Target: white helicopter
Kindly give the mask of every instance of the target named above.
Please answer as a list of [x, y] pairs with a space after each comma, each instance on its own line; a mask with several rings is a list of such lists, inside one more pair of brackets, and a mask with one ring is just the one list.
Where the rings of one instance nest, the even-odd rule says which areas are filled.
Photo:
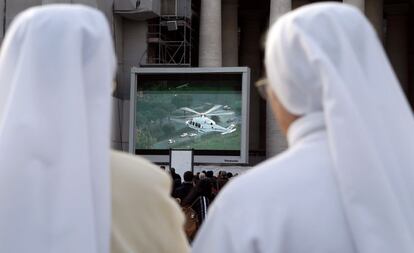
[[213, 113], [222, 107], [221, 105], [215, 105], [207, 111], [203, 113], [201, 113], [187, 107], [179, 108], [182, 110], [190, 112], [199, 115], [191, 119], [186, 121], [185, 124], [189, 127], [201, 133], [218, 132], [223, 135], [231, 133], [236, 131], [235, 125], [233, 124], [226, 128], [216, 124], [215, 120], [210, 119], [209, 116], [214, 116], [233, 115], [235, 112], [223, 112]]

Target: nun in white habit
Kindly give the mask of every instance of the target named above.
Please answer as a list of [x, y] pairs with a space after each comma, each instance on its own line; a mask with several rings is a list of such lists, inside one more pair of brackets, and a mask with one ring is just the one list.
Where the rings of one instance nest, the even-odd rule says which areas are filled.
[[93, 9], [80, 6], [57, 6], [33, 8], [19, 15], [11, 26], [1, 48], [0, 61], [0, 252], [9, 253], [108, 253], [110, 244], [111, 209], [110, 188], [110, 138], [110, 119], [112, 82], [115, 69], [115, 59], [110, 31], [105, 18], [101, 13]]
[[282, 129], [286, 129], [289, 147], [286, 152], [261, 164], [227, 186], [215, 201], [193, 245], [193, 253], [251, 253], [255, 252], [290, 253], [352, 253], [388, 253], [392, 252], [405, 253], [414, 252], [414, 122], [413, 115], [373, 28], [362, 14], [355, 8], [340, 3], [322, 3], [303, 7], [280, 18], [270, 30], [267, 39], [265, 60], [269, 83], [268, 95]]
[[46, 7], [34, 7], [19, 15], [9, 29], [0, 51], [0, 253], [11, 253], [122, 253], [147, 253], [188, 252], [189, 248], [183, 229], [184, 217], [177, 204], [170, 196], [171, 180], [169, 176], [144, 159], [119, 152], [110, 152], [110, 120], [112, 83], [116, 64], [110, 31], [105, 17], [97, 10], [79, 5], [51, 5]]

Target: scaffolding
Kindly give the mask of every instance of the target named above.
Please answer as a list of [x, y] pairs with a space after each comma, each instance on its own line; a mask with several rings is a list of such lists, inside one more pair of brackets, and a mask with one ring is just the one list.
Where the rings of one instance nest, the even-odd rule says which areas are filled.
[[[170, 15], [161, 15], [160, 17], [149, 20], [148, 24], [146, 62], [140, 62], [141, 66], [180, 66], [187, 67], [191, 66], [191, 56], [193, 40], [192, 35], [191, 12], [191, 1], [187, 0], [176, 0], [175, 11], [171, 12], [164, 11], [162, 14], [168, 13]], [[177, 5], [181, 11], [177, 10]]]

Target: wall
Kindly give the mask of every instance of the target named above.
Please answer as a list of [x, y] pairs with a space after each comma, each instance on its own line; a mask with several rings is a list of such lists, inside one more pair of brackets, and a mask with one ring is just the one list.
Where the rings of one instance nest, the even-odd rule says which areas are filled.
[[112, 109], [113, 107], [112, 116], [111, 141], [111, 148], [118, 150], [128, 151], [129, 127], [129, 109], [130, 104], [129, 101], [116, 98], [112, 98]]
[[[4, 34], [3, 27], [4, 19], [5, 17], [5, 25], [6, 31], [11, 22], [17, 14], [23, 11], [28, 8], [44, 4], [59, 3], [78, 3], [87, 5], [97, 7], [104, 12], [107, 17], [109, 22], [112, 23], [112, 6], [113, 0], [0, 0], [0, 42], [2, 41]], [[4, 15], [4, 11], [6, 11], [6, 18]]]
[[14, 0], [6, 0], [8, 1], [4, 1], [7, 3], [6, 8], [6, 27], [8, 27], [15, 16], [21, 11], [34, 6], [41, 5], [41, 0], [22, 0], [18, 1]]
[[122, 22], [122, 56], [117, 57], [122, 57], [122, 63], [123, 65], [120, 71], [121, 76], [119, 86], [119, 97], [123, 99], [129, 99], [130, 91], [130, 75], [131, 67], [135, 66], [139, 66], [140, 60], [144, 55], [146, 51], [147, 47], [146, 43], [147, 27], [147, 21], [138, 21], [123, 19]]
[[113, 4], [114, 0], [96, 0], [97, 8], [103, 12], [106, 16], [107, 17], [109, 22], [112, 23], [113, 19]]
[[145, 53], [147, 48], [146, 42], [147, 28], [147, 21], [137, 21], [121, 18], [116, 16], [114, 17], [115, 31], [114, 29], [116, 49], [118, 57], [118, 75], [117, 80], [118, 84], [117, 95], [118, 99], [115, 99], [113, 106], [113, 126], [114, 128], [112, 136], [113, 144], [113, 148], [120, 149], [126, 151], [128, 150], [129, 128], [129, 105], [131, 76], [131, 68], [134, 66], [138, 66], [142, 57], [145, 57]]

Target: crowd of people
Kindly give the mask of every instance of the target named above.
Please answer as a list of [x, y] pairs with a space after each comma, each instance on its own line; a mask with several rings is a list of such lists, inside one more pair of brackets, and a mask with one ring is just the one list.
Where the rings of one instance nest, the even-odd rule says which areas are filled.
[[[195, 174], [191, 171], [186, 171], [183, 175], [183, 181], [180, 175], [175, 172], [175, 168], [170, 168], [168, 172], [170, 174], [173, 184], [171, 195], [183, 207], [191, 207], [196, 211], [199, 224], [200, 226], [206, 216], [209, 205], [213, 202], [214, 199], [228, 182], [233, 178], [233, 173], [220, 170], [216, 176], [212, 170], [199, 172]], [[238, 175], [239, 174], [235, 174], [234, 177]]]
[[[233, 178], [233, 173], [224, 171], [220, 171], [215, 176], [213, 171], [205, 171], [194, 173], [190, 171], [186, 171], [183, 176], [183, 181], [180, 175], [175, 172], [175, 168], [171, 168], [169, 174], [171, 175], [173, 182], [172, 196], [181, 200], [184, 200], [188, 195], [192, 189], [200, 183], [200, 181], [209, 181], [209, 190], [211, 197], [211, 202], [219, 192], [226, 184], [229, 180]], [[239, 174], [235, 174], [234, 177], [238, 175]]]
[[169, 175], [141, 157], [110, 150], [110, 125], [112, 85], [116, 70], [116, 60], [110, 28], [103, 14], [94, 9], [78, 5], [56, 5], [32, 8], [17, 16], [8, 30], [0, 51], [0, 253], [138, 253], [188, 253], [190, 246], [183, 229], [185, 221], [182, 207], [192, 206], [204, 222], [191, 245], [191, 250], [196, 253], [367, 253], [414, 253], [414, 117], [375, 31], [361, 12], [355, 8], [339, 3], [318, 3], [299, 8], [279, 18], [269, 31], [266, 42], [265, 57], [267, 80], [261, 87], [282, 132], [287, 136], [289, 147], [285, 152], [268, 160], [236, 178], [230, 173], [205, 171], [195, 175], [189, 171], [181, 177], [172, 169]]

